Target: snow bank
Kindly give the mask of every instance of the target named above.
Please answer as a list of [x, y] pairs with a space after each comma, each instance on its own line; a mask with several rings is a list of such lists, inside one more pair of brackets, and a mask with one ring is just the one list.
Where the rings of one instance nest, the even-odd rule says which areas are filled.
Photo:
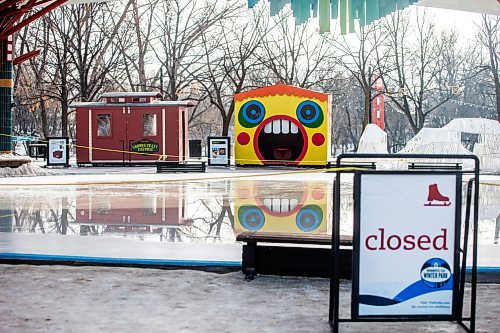
[[26, 161], [28, 162], [16, 168], [8, 167], [0, 167], [0, 177], [8, 177], [31, 176], [49, 175], [53, 173], [51, 171], [45, 170], [31, 162], [31, 158], [24, 156], [17, 156], [10, 154], [0, 154], [0, 161]]
[[372, 124], [368, 124], [365, 129], [360, 139], [358, 147], [357, 153], [368, 153], [387, 154], [387, 136], [386, 132], [381, 129], [378, 125]]
[[458, 154], [462, 153], [469, 154], [471, 153], [461, 145], [461, 137], [460, 132], [438, 128], [422, 128], [419, 133], [416, 134], [399, 153], [404, 154]]
[[[406, 147], [399, 152], [399, 154], [429, 154], [431, 155], [438, 154], [451, 155], [449, 154], [466, 155], [471, 155], [472, 153], [463, 146], [461, 142], [461, 132], [453, 130], [448, 130], [441, 128], [423, 128], [407, 143]], [[469, 161], [445, 159], [441, 160], [436, 159], [431, 162], [436, 163], [463, 163], [464, 168], [469, 170], [473, 168], [473, 161]], [[428, 163], [431, 161], [415, 159], [411, 162], [424, 162]]]
[[500, 134], [500, 123], [495, 120], [479, 118], [458, 118], [452, 120], [446, 125], [441, 129], [452, 131], [472, 133], [479, 134], [483, 134], [487, 133], [492, 134]]
[[[481, 171], [488, 173], [500, 173], [500, 123], [494, 120], [477, 118], [459, 118], [452, 121], [442, 128], [424, 128], [414, 137], [410, 140], [404, 149], [398, 153], [406, 154], [461, 154], [468, 155], [473, 153], [479, 158]], [[464, 147], [462, 140], [464, 134], [472, 134], [477, 135], [474, 144], [473, 152]]]
[[477, 143], [475, 143], [473, 150], [474, 154], [479, 158], [482, 172], [500, 173], [500, 124], [498, 121], [494, 120], [478, 118], [459, 118], [453, 120], [442, 128], [445, 130], [449, 130], [456, 131], [460, 133], [470, 133], [478, 135]]

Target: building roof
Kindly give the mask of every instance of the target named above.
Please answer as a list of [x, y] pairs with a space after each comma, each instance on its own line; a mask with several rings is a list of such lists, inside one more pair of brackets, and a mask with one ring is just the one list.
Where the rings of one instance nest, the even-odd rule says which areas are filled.
[[160, 92], [106, 92], [101, 95], [100, 98], [122, 97], [154, 97], [161, 98], [162, 96]]
[[323, 102], [328, 101], [329, 94], [319, 92], [289, 85], [283, 84], [274, 85], [247, 91], [241, 93], [235, 94], [234, 99], [237, 101], [242, 101], [248, 98], [252, 98], [261, 97], [281, 95], [294, 96], [306, 98], [312, 98], [317, 99]]
[[116, 103], [94, 102], [78, 102], [70, 104], [69, 107], [75, 108], [78, 107], [86, 107], [90, 108], [101, 107], [136, 107], [134, 106], [140, 107], [144, 107], [167, 106], [178, 106], [193, 107], [196, 105], [191, 101], [155, 101], [148, 103]]

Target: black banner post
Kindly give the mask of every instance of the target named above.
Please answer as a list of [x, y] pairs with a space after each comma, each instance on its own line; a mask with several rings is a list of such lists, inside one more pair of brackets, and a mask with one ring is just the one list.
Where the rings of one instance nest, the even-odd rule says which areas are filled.
[[[452, 321], [457, 323], [467, 332], [475, 332], [476, 308], [479, 181], [479, 159], [473, 155], [381, 154], [343, 154], [338, 157], [334, 194], [335, 206], [332, 239], [332, 272], [330, 280], [330, 297], [329, 320], [333, 332], [339, 332], [339, 323], [346, 322]], [[351, 313], [350, 318], [341, 318], [339, 314], [340, 304], [340, 280], [339, 276], [340, 240], [341, 174], [354, 173], [354, 229]], [[469, 239], [470, 216], [472, 201], [472, 192], [474, 192], [473, 211], [472, 258], [472, 272], [469, 317], [464, 317], [464, 298]], [[408, 170], [381, 170], [373, 167], [382, 160], [391, 161], [407, 161]], [[462, 179], [463, 175], [472, 175], [467, 187], [466, 209], [464, 223], [461, 219], [462, 201]], [[467, 169], [462, 166], [464, 161], [473, 161], [474, 167]], [[385, 215], [380, 217], [379, 208]]]

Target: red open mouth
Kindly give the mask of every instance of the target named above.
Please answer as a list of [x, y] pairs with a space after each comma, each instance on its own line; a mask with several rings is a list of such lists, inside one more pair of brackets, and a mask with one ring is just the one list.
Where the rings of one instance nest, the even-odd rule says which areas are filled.
[[278, 115], [270, 117], [262, 122], [256, 130], [254, 138], [254, 149], [258, 157], [263, 164], [296, 164], [303, 159], [307, 150], [307, 134], [303, 126], [295, 119], [291, 117], [282, 115]]

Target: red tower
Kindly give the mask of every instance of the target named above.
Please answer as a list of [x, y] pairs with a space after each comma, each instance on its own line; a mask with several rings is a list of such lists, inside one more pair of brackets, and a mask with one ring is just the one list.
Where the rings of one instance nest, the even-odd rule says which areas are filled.
[[379, 126], [383, 130], [385, 130], [384, 111], [385, 96], [383, 92], [385, 88], [382, 78], [378, 77], [374, 82], [372, 86], [375, 91], [374, 93], [374, 97], [372, 101], [371, 113], [371, 122]]

